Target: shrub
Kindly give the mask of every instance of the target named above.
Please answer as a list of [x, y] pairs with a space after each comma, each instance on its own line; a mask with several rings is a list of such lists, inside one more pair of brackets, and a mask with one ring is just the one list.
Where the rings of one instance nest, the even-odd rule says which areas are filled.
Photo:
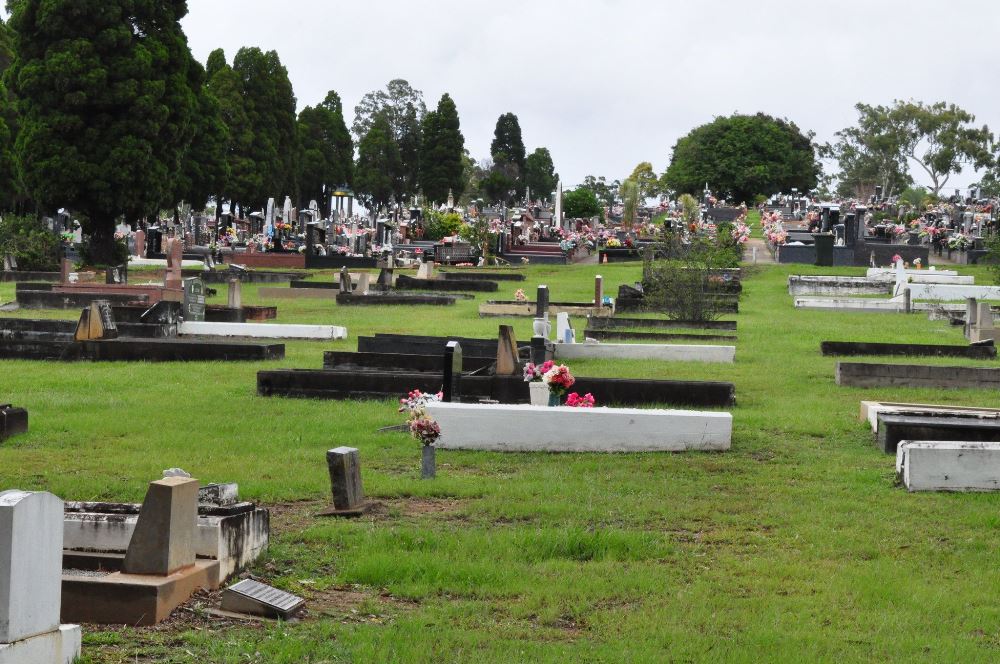
[[432, 209], [428, 209], [424, 211], [425, 226], [425, 238], [429, 240], [438, 240], [458, 234], [463, 224], [463, 220], [460, 214], [454, 213], [441, 213]]
[[22, 216], [8, 215], [0, 219], [0, 256], [11, 255], [15, 257], [20, 270], [33, 271], [54, 271], [58, 269], [59, 239], [41, 220], [33, 216]]

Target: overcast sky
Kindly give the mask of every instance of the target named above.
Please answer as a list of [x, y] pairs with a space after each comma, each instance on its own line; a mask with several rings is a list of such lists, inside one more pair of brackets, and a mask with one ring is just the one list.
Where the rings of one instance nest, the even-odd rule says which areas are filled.
[[[519, 117], [527, 150], [547, 146], [567, 187], [577, 184], [588, 174], [624, 179], [639, 161], [651, 161], [658, 174], [667, 166], [672, 145], [692, 128], [722, 114], [763, 112], [788, 118], [823, 141], [855, 120], [854, 103], [890, 103], [895, 98], [954, 102], [976, 115], [979, 123], [1000, 131], [1000, 52], [995, 33], [1000, 24], [1000, 3], [983, 0], [843, 0], [819, 3], [806, 0], [693, 0], [684, 2], [648, 0], [424, 0], [374, 0], [345, 2], [330, 0], [192, 0], [184, 24], [194, 55], [204, 62], [211, 49], [223, 47], [230, 61], [241, 45], [277, 50], [289, 72], [300, 108], [320, 102], [330, 88], [341, 93], [349, 126], [355, 105], [365, 93], [401, 77], [423, 92], [429, 108], [447, 91], [457, 103], [467, 147], [476, 159], [487, 156], [497, 116], [509, 110]], [[973, 172], [953, 177], [948, 188], [971, 184]], [[910, 171], [922, 183], [918, 166]]]

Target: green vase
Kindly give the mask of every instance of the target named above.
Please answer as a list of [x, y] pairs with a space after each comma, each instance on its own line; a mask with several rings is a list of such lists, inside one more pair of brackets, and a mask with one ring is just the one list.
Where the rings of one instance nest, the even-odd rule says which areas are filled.
[[561, 405], [561, 397], [558, 393], [550, 392], [548, 406], [551, 407], [557, 407]]

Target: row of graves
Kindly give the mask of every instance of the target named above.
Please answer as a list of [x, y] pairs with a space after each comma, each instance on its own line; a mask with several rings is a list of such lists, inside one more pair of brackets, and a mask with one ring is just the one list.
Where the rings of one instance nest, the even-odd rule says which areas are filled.
[[[550, 301], [548, 287], [539, 286], [535, 301], [520, 305], [533, 308], [533, 335], [528, 343], [519, 344], [510, 325], [500, 325], [496, 339], [387, 334], [358, 337], [357, 352], [326, 351], [322, 369], [261, 370], [257, 375], [257, 391], [261, 396], [333, 399], [396, 399], [402, 394], [442, 395], [440, 399], [431, 399], [422, 407], [440, 429], [437, 448], [509, 451], [646, 451], [727, 450], [731, 443], [732, 419], [730, 413], [714, 410], [666, 410], [661, 405], [724, 410], [735, 405], [735, 386], [729, 382], [635, 379], [573, 376], [573, 395], [552, 398], [556, 391], [541, 382], [541, 370], [560, 361], [593, 357], [708, 362], [733, 362], [735, 346], [657, 343], [605, 343], [591, 337], [592, 331], [613, 331], [629, 341], [650, 341], [632, 336], [631, 327], [647, 320], [697, 328], [700, 323], [633, 318], [617, 320], [613, 315], [601, 316], [600, 328], [591, 328], [594, 310], [608, 308], [603, 303], [603, 281], [597, 277], [594, 302], [585, 303], [588, 326], [579, 342], [570, 320], [571, 312]], [[715, 339], [718, 331], [736, 331], [736, 321], [713, 321], [701, 339]], [[570, 407], [580, 400], [579, 393], [613, 406], [583, 409]], [[512, 416], [520, 422], [515, 431], [509, 426]], [[735, 335], [717, 335], [735, 340]]]
[[[860, 417], [869, 425], [876, 448], [895, 457], [898, 482], [911, 491], [979, 491], [1000, 489], [1000, 409], [867, 400], [861, 402]], [[870, 294], [890, 289], [902, 296], [890, 306], [863, 306], [858, 303], [867, 298], [811, 298], [841, 302], [841, 306], [809, 307], [813, 308], [905, 314], [925, 311], [933, 319], [942, 319], [963, 326], [967, 344], [913, 344], [839, 340], [821, 341], [820, 351], [824, 356], [876, 358], [881, 357], [952, 357], [996, 363], [995, 307], [989, 303], [1000, 301], [1000, 287], [976, 286], [971, 278], [947, 271], [906, 270], [900, 260], [894, 270], [870, 270], [865, 277], [819, 277], [819, 282], [804, 277], [790, 277], [788, 288], [796, 293], [821, 291], [828, 296], [846, 290]], [[834, 372], [837, 386], [868, 389], [995, 389], [1000, 386], [1000, 369], [993, 366], [951, 366], [890, 362], [837, 360]], [[801, 296], [796, 298], [796, 307], [800, 307]], [[885, 302], [869, 298], [869, 302]]]

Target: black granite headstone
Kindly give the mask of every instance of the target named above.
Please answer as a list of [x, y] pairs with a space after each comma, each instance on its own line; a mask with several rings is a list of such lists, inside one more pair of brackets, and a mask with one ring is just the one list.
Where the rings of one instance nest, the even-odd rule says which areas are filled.
[[548, 311], [549, 301], [549, 292], [546, 285], [539, 285], [537, 289], [536, 302], [536, 309], [535, 318], [543, 318]]
[[443, 359], [443, 372], [444, 380], [443, 401], [448, 402], [459, 402], [461, 398], [462, 354], [461, 344], [457, 341], [450, 341], [446, 343]]

